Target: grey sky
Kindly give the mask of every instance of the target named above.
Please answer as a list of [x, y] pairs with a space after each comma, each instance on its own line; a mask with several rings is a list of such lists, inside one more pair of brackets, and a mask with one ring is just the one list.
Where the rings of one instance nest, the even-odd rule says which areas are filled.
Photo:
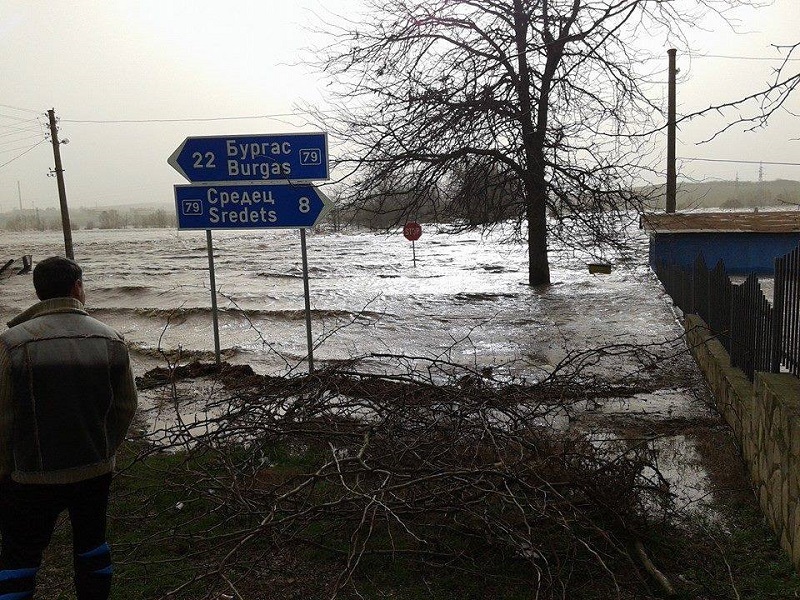
[[[298, 102], [324, 103], [325, 84], [320, 75], [296, 64], [299, 50], [310, 43], [307, 27], [315, 21], [312, 10], [321, 11], [318, 0], [238, 0], [234, 3], [205, 0], [184, 1], [166, 0], [0, 0], [0, 212], [18, 206], [17, 181], [21, 187], [24, 206], [58, 206], [55, 180], [47, 176], [53, 160], [50, 144], [43, 141], [43, 112], [54, 107], [61, 120], [59, 136], [70, 140], [62, 149], [68, 197], [72, 207], [154, 201], [172, 207], [172, 184], [185, 182], [165, 161], [186, 136], [281, 132], [319, 129], [296, 118], [171, 122], [159, 120], [290, 114]], [[800, 42], [800, 0], [777, 0], [772, 7], [739, 12], [741, 34], [736, 35], [715, 23], [708, 24], [713, 29], [693, 37], [697, 57], [680, 56], [679, 112], [686, 112], [741, 95], [765, 82], [777, 63], [736, 58], [715, 58], [698, 56], [764, 57], [779, 56], [769, 45]], [[685, 125], [679, 133], [678, 156], [800, 163], [800, 118], [783, 112], [767, 130], [749, 134], [729, 133], [710, 145], [694, 145], [724, 123], [718, 118]], [[697, 178], [757, 179], [759, 165], [686, 162], [680, 173]], [[800, 167], [764, 165], [766, 178], [800, 178]], [[358, 0], [324, 2], [332, 12], [349, 11]], [[122, 121], [126, 120], [153, 121], [144, 123], [91, 123], [87, 121]], [[789, 107], [800, 115], [800, 97], [795, 97]]]

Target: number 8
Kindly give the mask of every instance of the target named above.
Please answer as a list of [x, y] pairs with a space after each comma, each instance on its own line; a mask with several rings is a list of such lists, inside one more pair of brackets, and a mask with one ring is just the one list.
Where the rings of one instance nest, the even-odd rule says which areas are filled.
[[299, 211], [302, 213], [308, 213], [310, 210], [310, 201], [308, 197], [299, 197]]

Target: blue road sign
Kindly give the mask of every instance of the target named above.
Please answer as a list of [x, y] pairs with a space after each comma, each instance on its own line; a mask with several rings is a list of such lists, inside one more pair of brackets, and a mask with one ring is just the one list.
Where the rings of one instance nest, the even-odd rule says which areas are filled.
[[332, 201], [311, 184], [284, 184], [232, 185], [174, 185], [178, 230], [226, 229], [304, 228], [313, 226], [327, 211]]
[[169, 164], [190, 182], [250, 182], [328, 180], [329, 176], [327, 137], [326, 133], [300, 133], [294, 134], [244, 135], [187, 137], [168, 160]]

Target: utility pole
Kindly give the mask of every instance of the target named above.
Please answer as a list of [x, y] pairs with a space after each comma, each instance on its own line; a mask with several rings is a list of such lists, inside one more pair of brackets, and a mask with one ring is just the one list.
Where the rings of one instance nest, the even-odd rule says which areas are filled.
[[58, 139], [58, 131], [54, 109], [50, 109], [48, 112], [52, 145], [54, 153], [55, 171], [58, 187], [63, 232], [65, 244], [65, 249], [66, 257], [70, 259], [74, 259], [70, 220], [66, 197], [62, 163], [60, 153], [60, 143]]
[[667, 135], [667, 164], [666, 201], [666, 213], [674, 213], [676, 210], [676, 181], [677, 177], [676, 168], [676, 59], [676, 49], [668, 49], [669, 65], [668, 90], [668, 112]]
[[20, 183], [19, 181], [17, 182], [18, 192], [19, 205], [20, 213], [21, 213], [23, 209]]

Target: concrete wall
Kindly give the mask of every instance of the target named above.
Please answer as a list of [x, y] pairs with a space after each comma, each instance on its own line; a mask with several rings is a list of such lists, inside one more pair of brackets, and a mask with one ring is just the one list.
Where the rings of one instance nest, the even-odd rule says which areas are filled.
[[755, 491], [762, 509], [785, 551], [790, 555], [796, 569], [800, 570], [800, 379], [788, 374], [757, 373], [754, 383], [749, 382], [742, 371], [730, 366], [730, 358], [722, 345], [709, 334], [706, 324], [697, 315], [686, 315], [685, 322], [688, 343], [715, 396], [718, 409], [732, 428], [748, 467]]

